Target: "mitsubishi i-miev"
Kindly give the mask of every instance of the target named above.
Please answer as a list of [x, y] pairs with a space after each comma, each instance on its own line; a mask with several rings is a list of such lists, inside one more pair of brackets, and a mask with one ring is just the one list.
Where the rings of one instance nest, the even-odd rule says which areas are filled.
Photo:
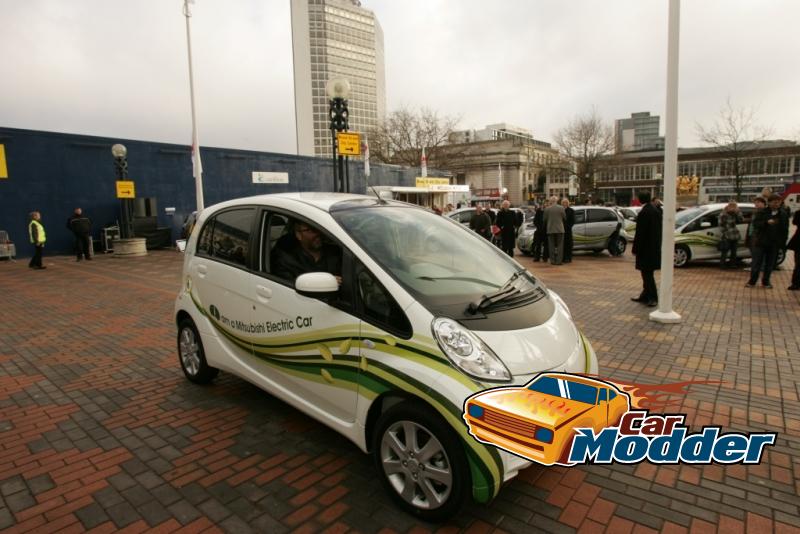
[[523, 385], [543, 371], [597, 374], [597, 360], [591, 345], [577, 329], [564, 302], [524, 268], [481, 237], [453, 221], [416, 206], [362, 195], [323, 193], [298, 193], [257, 196], [229, 201], [206, 208], [199, 215], [185, 251], [182, 288], [175, 302], [179, 362], [189, 381], [209, 383], [220, 370], [237, 375], [343, 434], [372, 457], [384, 486], [400, 506], [424, 520], [440, 520], [453, 515], [470, 497], [481, 504], [490, 501], [505, 483], [529, 462], [471, 437], [461, 416], [466, 398], [497, 385]]

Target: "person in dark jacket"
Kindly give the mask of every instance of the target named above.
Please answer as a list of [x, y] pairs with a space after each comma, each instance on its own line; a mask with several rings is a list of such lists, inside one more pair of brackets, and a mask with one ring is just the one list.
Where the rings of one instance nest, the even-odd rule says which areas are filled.
[[538, 262], [541, 260], [547, 262], [549, 258], [546, 231], [543, 216], [546, 204], [544, 201], [536, 210], [534, 214], [534, 224], [535, 230], [532, 247], [533, 251], [533, 261]]
[[572, 231], [575, 221], [575, 210], [570, 207], [570, 203], [568, 199], [564, 198], [561, 203], [565, 210], [566, 219], [564, 224], [565, 228], [564, 237], [564, 246], [563, 263], [569, 263], [572, 261], [573, 243], [573, 235]]
[[791, 284], [787, 289], [794, 291], [800, 290], [800, 209], [794, 213], [792, 223], [795, 227], [795, 232], [787, 246], [787, 250], [794, 250], [794, 268], [793, 270]]
[[642, 293], [637, 297], [632, 297], [631, 300], [644, 304], [650, 307], [655, 307], [658, 302], [658, 292], [653, 272], [660, 269], [661, 259], [662, 227], [662, 211], [654, 205], [648, 192], [642, 192], [637, 196], [643, 207], [637, 217], [637, 225], [632, 250], [636, 258], [636, 269], [640, 271], [643, 284]]
[[789, 225], [788, 216], [785, 211], [780, 208], [781, 196], [773, 193], [768, 199], [768, 207], [760, 210], [754, 215], [752, 224], [753, 228], [752, 240], [753, 244], [753, 255], [750, 278], [746, 285], [748, 287], [754, 287], [758, 281], [759, 273], [763, 271], [762, 286], [766, 288], [772, 288], [770, 277], [775, 265], [778, 252], [786, 243]]
[[46, 267], [42, 265], [42, 256], [43, 250], [46, 240], [46, 235], [44, 227], [41, 223], [41, 215], [39, 211], [34, 211], [29, 214], [30, 220], [28, 228], [30, 241], [35, 247], [34, 255], [32, 257], [29, 263], [29, 267], [35, 269], [46, 269]]
[[75, 240], [75, 248], [77, 255], [77, 261], [81, 261], [85, 257], [86, 260], [91, 260], [91, 220], [87, 217], [83, 215], [81, 208], [75, 208], [73, 215], [67, 221], [67, 227], [73, 233]]
[[338, 246], [324, 244], [321, 231], [317, 228], [302, 222], [295, 222], [291, 232], [281, 237], [272, 254], [271, 263], [271, 270], [274, 275], [294, 282], [297, 277], [303, 274], [311, 272], [326, 272], [334, 275], [341, 286], [342, 262], [341, 251]]
[[474, 231], [486, 239], [490, 241], [492, 236], [491, 229], [492, 223], [490, 218], [481, 205], [477, 205], [476, 210], [469, 223], [470, 229]]
[[501, 249], [512, 258], [514, 256], [514, 252], [517, 223], [517, 219], [516, 215], [510, 208], [510, 202], [506, 200], [502, 204], [499, 212], [496, 217], [495, 223], [500, 229], [500, 235]]

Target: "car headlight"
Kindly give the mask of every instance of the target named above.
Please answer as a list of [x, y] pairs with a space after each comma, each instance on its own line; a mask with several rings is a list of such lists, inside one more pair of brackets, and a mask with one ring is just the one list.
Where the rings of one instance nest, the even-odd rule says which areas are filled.
[[467, 375], [484, 381], [499, 382], [506, 382], [512, 379], [511, 374], [499, 358], [473, 333], [456, 322], [448, 318], [435, 318], [432, 324], [432, 331], [440, 348], [454, 365]]
[[554, 435], [553, 431], [547, 428], [540, 427], [535, 431], [534, 438], [535, 440], [546, 443], [551, 443], [553, 439]]

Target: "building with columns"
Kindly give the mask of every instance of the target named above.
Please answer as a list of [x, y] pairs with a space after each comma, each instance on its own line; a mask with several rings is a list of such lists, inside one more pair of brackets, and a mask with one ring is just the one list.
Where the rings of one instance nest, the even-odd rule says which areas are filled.
[[453, 174], [455, 184], [471, 186], [471, 200], [495, 204], [506, 198], [514, 205], [526, 204], [546, 195], [567, 195], [569, 169], [561, 160], [558, 152], [550, 143], [535, 139], [529, 130], [501, 123], [490, 125], [481, 130], [465, 130], [453, 132], [450, 138], [450, 144], [440, 148], [446, 151], [452, 151], [460, 154], [445, 169]]

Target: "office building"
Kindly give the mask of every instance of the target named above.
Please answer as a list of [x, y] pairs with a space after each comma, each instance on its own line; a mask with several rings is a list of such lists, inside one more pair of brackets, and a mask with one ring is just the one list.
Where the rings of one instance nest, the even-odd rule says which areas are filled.
[[664, 138], [659, 136], [660, 122], [660, 116], [651, 116], [649, 112], [641, 112], [637, 113], [633, 113], [630, 118], [615, 120], [616, 153], [635, 151], [660, 150], [664, 148]]
[[349, 131], [366, 132], [375, 127], [385, 115], [385, 87], [383, 35], [379, 22], [371, 11], [362, 7], [358, 0], [291, 0], [291, 10], [298, 154], [302, 155], [333, 156], [329, 112], [329, 98], [326, 92], [326, 83], [333, 78], [346, 78], [352, 87], [349, 99]]

